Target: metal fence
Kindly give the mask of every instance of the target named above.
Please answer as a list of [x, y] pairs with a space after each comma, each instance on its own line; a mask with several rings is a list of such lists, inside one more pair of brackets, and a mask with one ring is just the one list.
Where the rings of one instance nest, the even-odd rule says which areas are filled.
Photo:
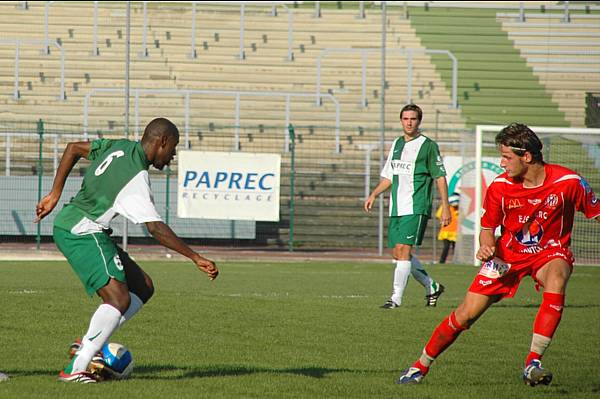
[[[177, 166], [176, 162], [166, 171], [151, 170], [150, 175], [157, 209], [177, 234], [192, 242], [210, 244], [263, 246], [284, 249], [378, 248], [378, 219], [376, 215], [367, 215], [362, 209], [364, 199], [379, 181], [379, 157], [372, 153], [378, 153], [378, 132], [365, 130], [342, 136], [340, 153], [335, 151], [336, 141], [330, 126], [296, 126], [292, 147], [281, 132], [287, 129], [283, 126], [191, 126], [188, 144], [182, 141], [179, 147], [196, 150], [231, 152], [235, 142], [241, 152], [282, 154], [281, 181], [280, 222], [234, 221], [178, 218], [176, 214]], [[49, 191], [64, 148], [68, 142], [85, 140], [83, 126], [38, 122], [0, 123], [0, 164], [5, 168], [0, 177], [0, 241], [14, 243], [50, 240], [53, 220], [56, 210], [39, 225], [33, 224], [35, 204]], [[67, 181], [58, 209], [74, 195], [80, 186], [88, 162], [82, 159], [75, 167]], [[426, 258], [436, 259], [439, 246], [436, 242], [437, 225], [434, 220], [430, 225], [422, 252]], [[462, 147], [459, 142], [444, 140], [457, 132], [440, 131], [430, 133], [431, 137], [441, 141], [442, 151], [458, 154]], [[150, 236], [142, 226], [130, 225], [128, 231], [129, 242], [145, 240]], [[110, 131], [87, 132], [88, 140], [98, 137], [115, 138], [125, 137]], [[116, 219], [113, 223], [116, 237], [123, 234], [123, 223]], [[388, 130], [388, 146], [400, 131]]]
[[[181, 141], [180, 149], [231, 152], [234, 147], [240, 152], [281, 154], [280, 222], [262, 222], [235, 220], [184, 219], [177, 217], [177, 162], [163, 172], [151, 170], [150, 176], [157, 208], [167, 223], [183, 238], [193, 243], [233, 246], [251, 246], [287, 250], [320, 250], [350, 248], [377, 248], [384, 243], [379, 241], [379, 222], [375, 211], [370, 216], [363, 211], [363, 202], [380, 179], [378, 132], [366, 130], [341, 135], [340, 152], [334, 151], [337, 144], [330, 126], [295, 126], [293, 138], [286, 140], [282, 132], [288, 129], [283, 126], [211, 126], [191, 126], [188, 143]], [[0, 123], [0, 166], [5, 168], [0, 174], [0, 243], [47, 242], [51, 240], [52, 224], [56, 210], [39, 225], [33, 223], [35, 205], [50, 189], [62, 152], [69, 141], [83, 141], [86, 137], [81, 125], [58, 125], [37, 122]], [[473, 231], [467, 227], [473, 224], [476, 211], [474, 207], [475, 167], [475, 144], [473, 131], [440, 130], [423, 133], [437, 141], [447, 164], [451, 156], [460, 159], [460, 168], [448, 173], [449, 191], [454, 191], [462, 183], [460, 214], [461, 231], [454, 255], [454, 262], [469, 263], [473, 260]], [[581, 172], [595, 188], [599, 185], [597, 144], [584, 138], [569, 141], [544, 135], [549, 161], [563, 164]], [[600, 237], [596, 225], [578, 216], [574, 237], [573, 248], [578, 262], [588, 264], [600, 263], [594, 247]], [[425, 262], [436, 262], [442, 247], [437, 240], [439, 222], [433, 217], [430, 221], [423, 245], [416, 250]], [[78, 192], [88, 161], [82, 160], [75, 167], [65, 187], [59, 207]], [[129, 225], [127, 235], [130, 243], [147, 242], [150, 237], [143, 226]], [[125, 134], [117, 134], [112, 130], [88, 132], [87, 138], [122, 138]], [[386, 150], [400, 131], [389, 128], [386, 132]], [[113, 224], [116, 237], [123, 236], [123, 222], [116, 219]], [[498, 166], [490, 165], [486, 181], [500, 171]], [[497, 159], [496, 151], [490, 147], [485, 156]], [[435, 193], [433, 212], [439, 207], [439, 199]], [[386, 231], [388, 218], [384, 217], [381, 228]]]

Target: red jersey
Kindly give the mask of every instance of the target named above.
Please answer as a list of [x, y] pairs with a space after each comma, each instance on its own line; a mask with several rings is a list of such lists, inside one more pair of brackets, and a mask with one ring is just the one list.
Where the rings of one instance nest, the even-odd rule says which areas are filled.
[[581, 211], [588, 218], [600, 217], [600, 202], [587, 182], [575, 172], [559, 165], [545, 164], [545, 180], [540, 186], [529, 188], [509, 177], [504, 173], [495, 178], [488, 188], [483, 205], [484, 212], [481, 221], [481, 228], [494, 229], [498, 226], [502, 225], [502, 235], [496, 244], [500, 254], [508, 251], [517, 254], [535, 254], [545, 249], [569, 247], [575, 211]]

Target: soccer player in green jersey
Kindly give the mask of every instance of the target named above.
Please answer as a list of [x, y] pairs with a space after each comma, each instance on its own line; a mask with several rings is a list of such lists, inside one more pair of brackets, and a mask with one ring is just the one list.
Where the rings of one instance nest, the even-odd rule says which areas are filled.
[[446, 174], [437, 144], [432, 140], [420, 133], [419, 128], [422, 118], [422, 110], [416, 104], [408, 104], [400, 111], [400, 118], [404, 133], [394, 141], [381, 174], [381, 181], [364, 203], [365, 212], [370, 211], [378, 195], [391, 188], [389, 210], [390, 220], [388, 228], [388, 244], [391, 249], [396, 266], [394, 274], [392, 296], [381, 308], [392, 309], [401, 306], [403, 293], [411, 274], [426, 290], [426, 306], [436, 306], [438, 299], [444, 290], [444, 286], [436, 282], [426, 273], [417, 257], [411, 254], [412, 246], [419, 246], [422, 242], [428, 220], [431, 216], [432, 202], [432, 187], [435, 180], [442, 203], [441, 223], [444, 227], [452, 221], [449, 207]]
[[56, 244], [82, 282], [89, 295], [98, 294], [103, 301], [92, 316], [87, 333], [83, 337], [70, 363], [59, 375], [59, 380], [71, 382], [90, 383], [96, 382], [98, 378], [87, 370], [92, 358], [115, 331], [141, 309], [153, 294], [154, 288], [151, 278], [120, 248], [116, 246], [107, 233], [110, 221], [118, 214], [137, 224], [144, 223], [150, 234], [163, 245], [191, 259], [200, 270], [206, 273], [211, 280], [217, 277], [218, 269], [212, 261], [201, 256], [184, 243], [162, 220], [155, 207], [149, 181], [148, 170], [150, 165], [161, 170], [170, 163], [176, 153], [176, 147], [179, 141], [179, 131], [173, 123], [163, 118], [156, 118], [148, 124], [140, 141], [99, 139], [92, 142], [73, 142], [68, 144], [58, 167], [51, 192], [40, 201], [36, 208], [36, 223], [52, 211], [59, 201], [66, 179], [79, 159], [85, 157], [91, 161], [79, 192], [59, 213], [54, 222], [53, 238]]

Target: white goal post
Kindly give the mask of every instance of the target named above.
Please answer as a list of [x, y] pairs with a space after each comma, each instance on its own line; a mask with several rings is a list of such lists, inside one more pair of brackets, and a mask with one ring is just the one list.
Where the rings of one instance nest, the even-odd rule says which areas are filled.
[[[539, 136], [544, 145], [543, 153], [545, 161], [549, 163], [558, 163], [574, 170], [588, 181], [596, 193], [600, 195], [600, 129], [586, 128], [568, 128], [531, 126], [530, 128]], [[495, 143], [495, 136], [505, 126], [487, 125], [477, 125], [475, 141], [475, 190], [474, 207], [477, 213], [474, 219], [473, 250], [473, 264], [478, 266], [479, 262], [475, 257], [479, 246], [480, 221], [483, 195], [484, 178], [483, 171], [484, 158], [492, 156], [499, 158]], [[594, 221], [586, 221], [581, 213], [577, 213], [571, 244], [577, 264], [600, 265], [600, 226]]]

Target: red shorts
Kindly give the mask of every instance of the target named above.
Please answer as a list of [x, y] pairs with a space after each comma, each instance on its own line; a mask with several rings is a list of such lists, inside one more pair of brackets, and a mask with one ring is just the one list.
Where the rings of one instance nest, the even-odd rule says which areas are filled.
[[574, 258], [570, 250], [565, 248], [549, 248], [534, 254], [524, 254], [509, 252], [502, 254], [490, 261], [482, 263], [482, 267], [474, 279], [469, 289], [470, 292], [476, 293], [488, 296], [500, 295], [504, 298], [514, 296], [523, 277], [531, 275], [536, 283], [536, 290], [539, 285], [536, 275], [539, 269], [554, 259], [560, 258], [566, 261], [572, 269]]

